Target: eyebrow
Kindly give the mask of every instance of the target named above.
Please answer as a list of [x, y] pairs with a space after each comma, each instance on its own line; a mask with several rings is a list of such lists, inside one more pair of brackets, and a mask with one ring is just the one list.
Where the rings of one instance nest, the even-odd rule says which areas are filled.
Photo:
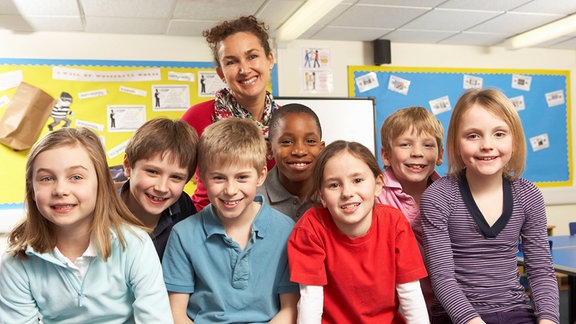
[[[65, 169], [67, 171], [73, 171], [77, 169], [82, 169], [86, 171], [89, 169], [81, 165], [73, 165], [75, 166], [71, 166]], [[50, 169], [46, 168], [40, 168], [35, 171], [37, 172], [54, 172]]]

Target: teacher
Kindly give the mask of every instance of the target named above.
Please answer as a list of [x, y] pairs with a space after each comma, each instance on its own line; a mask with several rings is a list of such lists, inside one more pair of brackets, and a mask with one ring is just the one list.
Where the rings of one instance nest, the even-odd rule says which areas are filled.
[[[268, 122], [272, 113], [277, 107], [272, 96], [266, 88], [271, 78], [271, 71], [274, 65], [274, 57], [269, 42], [268, 27], [253, 16], [245, 16], [232, 20], [224, 21], [210, 29], [204, 31], [203, 35], [211, 48], [216, 65], [216, 72], [227, 87], [216, 92], [214, 99], [194, 105], [185, 112], [182, 119], [195, 128], [200, 137], [206, 127], [212, 123], [228, 117], [248, 118], [254, 120], [261, 130], [266, 138], [268, 134]], [[209, 204], [206, 189], [197, 176], [197, 187], [192, 197], [195, 207], [199, 211]], [[269, 169], [275, 164], [271, 157], [268, 161]]]

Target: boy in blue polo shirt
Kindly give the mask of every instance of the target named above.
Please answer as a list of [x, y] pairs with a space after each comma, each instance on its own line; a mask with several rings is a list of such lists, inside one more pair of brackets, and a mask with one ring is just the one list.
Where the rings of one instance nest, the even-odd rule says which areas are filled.
[[299, 296], [297, 284], [290, 282], [286, 247], [288, 238], [294, 225], [293, 220], [264, 203], [262, 196], [256, 196], [256, 189], [264, 182], [267, 173], [266, 162], [266, 144], [261, 131], [252, 120], [231, 117], [219, 121], [207, 127], [201, 136], [198, 148], [199, 155], [198, 168], [201, 181], [205, 184], [210, 204], [197, 214], [181, 222], [174, 227], [169, 239], [163, 261], [164, 278], [169, 292], [170, 303], [175, 322], [192, 320], [196, 323], [266, 323], [271, 322], [296, 323], [296, 307]]

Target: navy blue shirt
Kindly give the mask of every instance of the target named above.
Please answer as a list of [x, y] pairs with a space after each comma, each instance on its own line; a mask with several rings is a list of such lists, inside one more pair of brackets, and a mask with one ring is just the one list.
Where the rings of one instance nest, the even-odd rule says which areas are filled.
[[[178, 200], [172, 205], [163, 211], [158, 222], [156, 227], [150, 235], [161, 262], [167, 244], [170, 233], [174, 225], [189, 216], [197, 213], [197, 212], [188, 193], [182, 192]], [[124, 191], [128, 191], [130, 186], [129, 181], [125, 182], [120, 190], [120, 197]]]

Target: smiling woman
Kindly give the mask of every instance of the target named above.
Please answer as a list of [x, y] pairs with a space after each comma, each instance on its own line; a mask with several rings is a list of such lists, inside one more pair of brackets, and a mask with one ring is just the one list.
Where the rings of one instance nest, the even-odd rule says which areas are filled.
[[[247, 118], [254, 120], [267, 138], [268, 122], [272, 113], [277, 107], [272, 96], [266, 88], [271, 78], [271, 71], [274, 65], [274, 57], [269, 42], [269, 37], [266, 25], [252, 16], [244, 16], [233, 20], [225, 21], [210, 29], [203, 32], [213, 54], [216, 66], [216, 71], [227, 87], [216, 92], [215, 99], [192, 106], [181, 118], [194, 127], [200, 137], [208, 125], [218, 120], [230, 117]], [[204, 185], [199, 180], [192, 199], [198, 211], [209, 203]], [[270, 159], [267, 166], [271, 168], [275, 163]]]

